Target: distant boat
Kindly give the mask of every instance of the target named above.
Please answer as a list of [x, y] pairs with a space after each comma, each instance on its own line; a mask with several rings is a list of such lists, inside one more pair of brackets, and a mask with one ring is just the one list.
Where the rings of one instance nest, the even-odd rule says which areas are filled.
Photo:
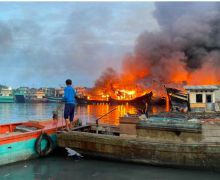
[[54, 103], [61, 102], [63, 101], [63, 97], [59, 97], [49, 96], [44, 97], [47, 99], [47, 102], [51, 102], [53, 103], [56, 102]]
[[15, 100], [15, 102], [18, 103], [25, 103], [25, 98], [24, 94], [20, 93], [16, 93], [14, 94]]
[[165, 87], [167, 92], [168, 97], [171, 105], [172, 111], [180, 111], [181, 109], [188, 108], [188, 95], [182, 91], [178, 89], [174, 88], [169, 88]]
[[14, 96], [12, 94], [12, 89], [7, 87], [1, 87], [0, 92], [0, 103], [13, 103], [14, 101]]
[[25, 98], [25, 102], [28, 103], [46, 103], [47, 101], [47, 99], [43, 97], [44, 98], [39, 98], [31, 96], [26, 95]]
[[1, 96], [0, 94], [0, 103], [14, 103], [14, 97], [12, 96]]
[[[63, 102], [63, 97], [59, 97], [49, 96], [44, 97], [47, 99], [47, 102], [52, 103], [56, 103]], [[79, 104], [88, 104], [88, 101], [86, 97], [82, 98], [77, 97], [76, 100], [78, 105]]]
[[0, 125], [0, 150], [1, 154], [0, 159], [0, 165], [2, 165], [23, 160], [31, 159], [35, 157], [44, 156], [50, 153], [56, 146], [56, 132], [57, 128], [64, 126], [62, 122], [60, 121], [48, 120], [43, 121], [33, 121], [16, 123], [8, 124], [4, 124]]

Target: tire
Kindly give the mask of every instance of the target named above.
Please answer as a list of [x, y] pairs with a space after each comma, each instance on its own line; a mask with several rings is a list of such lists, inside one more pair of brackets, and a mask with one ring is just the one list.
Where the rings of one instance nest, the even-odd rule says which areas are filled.
[[[50, 153], [52, 152], [53, 148], [53, 142], [51, 138], [46, 133], [42, 133], [37, 139], [35, 143], [35, 149], [37, 153], [40, 157], [46, 156]], [[41, 143], [44, 138], [47, 142], [47, 144], [46, 146], [42, 151], [41, 147]]]

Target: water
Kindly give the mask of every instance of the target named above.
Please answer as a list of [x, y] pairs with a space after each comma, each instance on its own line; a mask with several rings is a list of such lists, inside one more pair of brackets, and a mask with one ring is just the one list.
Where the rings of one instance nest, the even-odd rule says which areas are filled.
[[125, 163], [106, 161], [87, 159], [76, 160], [70, 157], [66, 158], [62, 157], [48, 157], [46, 158], [37, 159], [24, 162], [14, 163], [14, 164], [1, 167], [0, 172], [0, 179], [17, 180], [21, 180], [25, 179], [30, 180], [61, 180], [59, 179], [72, 180], [74, 179], [79, 180], [103, 180], [101, 179], [110, 180], [178, 180], [192, 179], [197, 180], [219, 180], [220, 176], [218, 173], [209, 171], [195, 170], [177, 169], [161, 167], [157, 167], [137, 164]]
[[[178, 179], [197, 179], [201, 180], [220, 179], [220, 173], [211, 171], [195, 170], [177, 169], [134, 164], [104, 161], [88, 159], [75, 160], [73, 157], [68, 157], [65, 155], [60, 156], [54, 155], [49, 157], [15, 163], [5, 166], [1, 166], [0, 171], [0, 179], [23, 180], [21, 179], [36, 180], [51, 180], [66, 179], [64, 180], [73, 179], [88, 180], [97, 179], [95, 180], [103, 179], [108, 180], [112, 179], [117, 180], [136, 180], [147, 179], [151, 180]], [[22, 121], [33, 120], [40, 120], [47, 119], [52, 117], [52, 112], [58, 105], [54, 103], [48, 104], [18, 104], [15, 103], [11, 104], [0, 104], [0, 124]], [[108, 112], [115, 107], [117, 109], [99, 121], [103, 123], [113, 124], [117, 125], [119, 121], [119, 116], [121, 116], [128, 112], [131, 113], [136, 113], [136, 108], [130, 105], [112, 106], [104, 104], [99, 105], [95, 105], [77, 106], [76, 114], [84, 123], [91, 122], [95, 122], [95, 119]], [[154, 113], [162, 111], [166, 111], [166, 108], [160, 107], [153, 107], [150, 113]], [[60, 119], [62, 116], [62, 112], [60, 112]]]
[[[34, 104], [28, 103], [21, 104], [17, 103], [8, 103], [4, 104], [0, 104], [0, 124], [22, 121], [35, 120], [39, 120], [48, 119], [52, 117], [52, 111], [56, 109], [58, 105], [59, 104], [53, 103], [38, 103]], [[118, 124], [118, 117], [123, 115], [127, 112], [131, 113], [135, 113], [136, 109], [132, 106], [128, 105], [115, 106], [111, 106], [107, 104], [102, 104], [98, 105], [89, 105], [77, 106], [76, 111], [76, 116], [78, 116], [81, 120], [82, 118], [83, 123], [91, 122], [95, 122], [95, 119], [107, 113], [112, 109], [116, 108], [116, 110], [104, 117], [100, 120], [102, 123], [114, 124]], [[63, 109], [63, 105], [59, 111], [59, 115], [60, 119], [62, 119]]]
[[[58, 105], [59, 104], [53, 103], [4, 103], [0, 104], [0, 124], [16, 122], [21, 121], [36, 120], [40, 120], [52, 118], [52, 111], [56, 109]], [[100, 123], [105, 123], [109, 124], [118, 125], [119, 123], [119, 117], [125, 115], [126, 113], [130, 113], [132, 114], [136, 113], [137, 109], [136, 107], [126, 104], [128, 105], [120, 105], [114, 106], [107, 104], [100, 104], [98, 105], [85, 105], [77, 106], [76, 111], [76, 116], [77, 116], [81, 119], [84, 124], [89, 123], [93, 123], [96, 119], [112, 110], [112, 109], [116, 108], [113, 112], [103, 117], [100, 121]], [[155, 107], [151, 108], [151, 113], [156, 113], [161, 111], [165, 111], [165, 107]], [[59, 115], [60, 119], [62, 119], [63, 109], [63, 105], [60, 110]]]

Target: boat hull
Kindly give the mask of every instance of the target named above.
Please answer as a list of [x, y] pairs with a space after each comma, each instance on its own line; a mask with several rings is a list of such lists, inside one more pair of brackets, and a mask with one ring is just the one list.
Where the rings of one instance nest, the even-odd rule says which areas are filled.
[[[0, 160], [0, 165], [3, 165], [16, 162], [30, 159], [39, 157], [35, 149], [35, 143], [37, 139], [38, 138], [32, 138], [32, 139], [20, 141], [2, 145], [0, 147], [0, 155], [1, 153]], [[56, 138], [57, 140], [56, 134], [51, 134], [50, 137], [52, 140], [54, 144], [54, 148], [56, 144]]]
[[22, 94], [15, 94], [15, 102], [18, 103], [25, 103], [25, 96]]
[[96, 134], [89, 133], [83, 132], [70, 132], [70, 133], [58, 135], [58, 145], [62, 147], [68, 147], [72, 148], [76, 150], [84, 155], [123, 161], [130, 162], [142, 163], [146, 164], [163, 166], [184, 167], [203, 168], [207, 169], [211, 168], [216, 170], [220, 170], [220, 145], [215, 143], [182, 143], [162, 142], [152, 141], [141, 138], [132, 138], [116, 136]]
[[0, 165], [3, 165], [15, 162], [29, 159], [39, 157], [39, 155], [35, 146], [37, 139], [43, 134], [41, 133], [45, 133], [50, 137], [51, 141], [49, 142], [48, 142], [44, 140], [40, 143], [42, 149], [44, 149], [45, 148], [47, 143], [52, 143], [50, 147], [52, 151], [57, 145], [57, 137], [56, 133], [57, 129], [62, 127], [64, 126], [63, 122], [59, 121], [50, 120], [46, 120], [44, 121], [34, 121], [24, 122], [9, 124], [4, 124], [0, 125]]
[[0, 96], [0, 103], [14, 103], [14, 97], [12, 96]]
[[183, 93], [183, 92], [177, 89], [173, 88], [166, 88], [167, 94], [169, 101], [170, 104], [172, 109], [170, 110], [175, 111], [181, 111], [181, 110], [189, 107], [188, 100], [188, 95]]
[[109, 100], [92, 100], [80, 98], [77, 102], [84, 104], [103, 104], [101, 103], [108, 104], [118, 105], [123, 104], [131, 104], [135, 105], [139, 104], [144, 105], [146, 101], [149, 103], [151, 103], [151, 101], [153, 93], [151, 92], [149, 93], [147, 93], [139, 97], [133, 98], [135, 99], [125, 100], [121, 100], [115, 99], [111, 97], [109, 97]]

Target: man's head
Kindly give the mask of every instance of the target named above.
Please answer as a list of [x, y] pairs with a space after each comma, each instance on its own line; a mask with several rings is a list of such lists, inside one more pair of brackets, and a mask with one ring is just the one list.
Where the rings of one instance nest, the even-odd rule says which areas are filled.
[[72, 85], [72, 83], [71, 79], [67, 79], [66, 81], [66, 85]]

